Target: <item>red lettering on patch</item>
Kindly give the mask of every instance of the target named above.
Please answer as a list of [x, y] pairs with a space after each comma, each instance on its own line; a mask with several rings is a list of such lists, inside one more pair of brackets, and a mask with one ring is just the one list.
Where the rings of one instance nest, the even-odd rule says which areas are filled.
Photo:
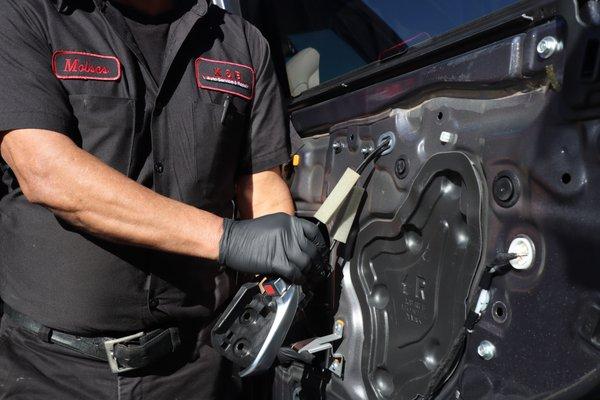
[[115, 81], [120, 79], [121, 75], [121, 64], [117, 57], [77, 51], [66, 51], [62, 50], [53, 52], [52, 61], [52, 71], [57, 78], [62, 79], [96, 80], [109, 81]]
[[251, 100], [254, 95], [255, 73], [254, 69], [247, 65], [227, 61], [223, 61], [199, 57], [195, 63], [197, 85], [200, 88], [222, 92], [233, 95], [238, 96], [247, 100]]

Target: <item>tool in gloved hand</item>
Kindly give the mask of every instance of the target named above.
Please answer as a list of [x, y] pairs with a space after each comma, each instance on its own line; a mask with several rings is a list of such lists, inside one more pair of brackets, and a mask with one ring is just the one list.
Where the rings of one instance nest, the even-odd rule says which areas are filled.
[[284, 277], [290, 282], [299, 283], [303, 282], [306, 276], [312, 274], [325, 267], [328, 261], [328, 249], [324, 239], [316, 225], [308, 221], [282, 213], [278, 213], [251, 220], [224, 220], [224, 231], [220, 244], [219, 262], [233, 269], [243, 272]]
[[213, 347], [229, 360], [243, 368], [238, 375], [244, 377], [263, 372], [272, 365], [293, 322], [299, 304], [303, 297], [301, 285], [288, 284], [281, 278], [275, 278], [259, 283], [247, 283], [243, 285], [225, 311], [217, 321], [211, 333]]
[[[279, 276], [296, 283], [310, 281], [321, 276], [327, 268], [329, 250], [317, 226], [311, 222], [281, 213], [250, 220], [240, 221], [224, 220], [224, 233], [221, 240], [219, 259], [220, 263], [242, 272]], [[213, 345], [222, 355], [243, 368], [240, 372], [241, 377], [252, 375], [266, 370], [272, 365], [293, 321], [301, 301], [304, 297], [301, 286], [289, 283], [281, 278], [272, 278], [261, 283], [248, 283], [243, 285], [213, 328], [211, 335]]]

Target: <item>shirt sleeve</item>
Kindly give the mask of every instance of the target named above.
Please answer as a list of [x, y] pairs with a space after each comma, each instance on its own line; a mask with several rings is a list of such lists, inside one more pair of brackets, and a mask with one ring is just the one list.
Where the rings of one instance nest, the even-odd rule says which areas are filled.
[[248, 24], [248, 39], [256, 77], [254, 95], [250, 109], [248, 135], [246, 146], [238, 172], [240, 174], [253, 174], [276, 167], [288, 161], [290, 157], [288, 126], [282, 93], [272, 64], [268, 42], [256, 28]]
[[43, 27], [33, 10], [17, 0], [10, 0], [3, 3], [0, 21], [0, 131], [31, 128], [45, 129], [68, 134], [73, 126], [73, 119], [66, 92], [57, 78], [53, 75], [51, 65], [52, 54], [50, 46], [45, 37]]

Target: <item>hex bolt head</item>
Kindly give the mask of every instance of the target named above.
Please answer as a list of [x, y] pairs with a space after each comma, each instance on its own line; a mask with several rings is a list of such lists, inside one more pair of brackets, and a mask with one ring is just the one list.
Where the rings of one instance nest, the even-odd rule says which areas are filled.
[[559, 41], [555, 37], [551, 36], [546, 36], [539, 41], [536, 50], [539, 56], [544, 60], [549, 58], [558, 50], [560, 50], [561, 45]]
[[490, 341], [486, 340], [483, 340], [479, 345], [477, 349], [477, 352], [480, 357], [485, 360], [488, 361], [495, 357], [496, 355], [496, 348]]

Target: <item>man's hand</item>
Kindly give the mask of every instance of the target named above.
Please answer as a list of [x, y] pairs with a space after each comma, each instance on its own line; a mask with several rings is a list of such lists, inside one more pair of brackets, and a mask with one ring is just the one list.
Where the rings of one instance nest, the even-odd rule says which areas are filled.
[[278, 213], [251, 220], [238, 221], [224, 219], [224, 232], [220, 242], [219, 262], [231, 268], [244, 272], [281, 276], [293, 282], [301, 282], [313, 267], [322, 268], [326, 260], [328, 251], [325, 241], [316, 225], [310, 222], [282, 213]]

